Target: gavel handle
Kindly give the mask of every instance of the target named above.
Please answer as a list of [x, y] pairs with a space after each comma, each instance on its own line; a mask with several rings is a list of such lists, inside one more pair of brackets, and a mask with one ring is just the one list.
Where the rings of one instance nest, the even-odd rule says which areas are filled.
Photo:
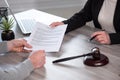
[[85, 54], [76, 56], [64, 58], [53, 61], [53, 63], [63, 62], [66, 61], [78, 58], [88, 56], [89, 56], [93, 53], [87, 53], [89, 54]]

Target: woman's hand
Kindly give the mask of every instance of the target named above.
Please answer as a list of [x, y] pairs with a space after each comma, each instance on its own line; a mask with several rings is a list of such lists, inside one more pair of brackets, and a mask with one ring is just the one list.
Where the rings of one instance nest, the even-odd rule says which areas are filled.
[[62, 22], [54, 22], [49, 25], [53, 28], [56, 27], [60, 25], [64, 25], [64, 23]]
[[95, 39], [97, 41], [102, 44], [110, 44], [111, 43], [110, 38], [108, 33], [104, 31], [96, 31], [98, 32], [94, 32], [91, 36], [91, 37], [96, 36]]

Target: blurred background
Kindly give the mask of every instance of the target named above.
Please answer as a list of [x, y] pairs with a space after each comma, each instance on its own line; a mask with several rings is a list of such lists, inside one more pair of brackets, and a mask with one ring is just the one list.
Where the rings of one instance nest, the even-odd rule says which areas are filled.
[[[31, 9], [34, 9], [32, 8], [36, 9], [46, 12], [59, 16], [66, 18], [69, 18], [70, 17], [75, 13], [81, 10], [83, 7], [86, 1], [87, 0], [7, 0], [9, 4], [10, 5], [13, 12], [13, 13], [17, 13], [23, 11]], [[6, 6], [5, 2], [3, 1], [5, 0], [0, 0], [0, 7]]]

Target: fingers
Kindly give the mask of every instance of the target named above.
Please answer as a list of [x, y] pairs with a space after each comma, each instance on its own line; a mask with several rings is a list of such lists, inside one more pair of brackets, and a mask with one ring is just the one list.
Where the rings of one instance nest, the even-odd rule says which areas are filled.
[[33, 52], [32, 55], [29, 56], [30, 59], [34, 67], [34, 68], [38, 68], [43, 66], [45, 63], [45, 51], [43, 50], [40, 50]]
[[99, 35], [94, 39], [97, 41], [102, 44], [105, 44], [106, 43], [106, 39], [103, 39], [105, 38], [100, 35]]
[[23, 49], [21, 52], [23, 52], [28, 53], [33, 51], [31, 50]]
[[23, 52], [28, 53], [33, 51], [31, 50], [24, 49], [24, 47], [20, 47], [18, 48], [13, 48], [12, 51], [15, 52]]
[[56, 27], [60, 25], [64, 25], [64, 23], [62, 22], [54, 22], [51, 24], [49, 25], [53, 28]]
[[29, 44], [27, 42], [25, 39], [14, 39], [16, 40], [12, 40], [7, 42], [8, 48], [9, 51], [18, 52], [31, 52], [31, 50], [24, 49], [24, 47], [31, 48], [33, 47]]
[[28, 48], [32, 48], [32, 47], [30, 44], [29, 45], [25, 39], [20, 40], [23, 42], [21, 42], [23, 46]]
[[37, 64], [35, 65], [37, 65], [36, 68], [40, 68], [43, 67], [46, 62], [45, 57], [45, 55], [41, 55], [44, 57], [42, 58], [41, 58], [40, 62]]
[[96, 36], [95, 39], [97, 41], [102, 44], [110, 44], [110, 39], [108, 33], [107, 33], [104, 31], [99, 31], [94, 33], [93, 32], [92, 37], [95, 36]]
[[94, 36], [103, 34], [104, 31], [96, 31], [98, 32], [94, 32], [91, 36], [92, 38]]

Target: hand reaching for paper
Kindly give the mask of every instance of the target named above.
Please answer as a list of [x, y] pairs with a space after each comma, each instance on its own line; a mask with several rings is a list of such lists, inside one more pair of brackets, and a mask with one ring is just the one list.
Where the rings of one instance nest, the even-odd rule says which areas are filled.
[[54, 22], [49, 25], [53, 28], [56, 27], [60, 25], [64, 25], [64, 23], [62, 22]]

